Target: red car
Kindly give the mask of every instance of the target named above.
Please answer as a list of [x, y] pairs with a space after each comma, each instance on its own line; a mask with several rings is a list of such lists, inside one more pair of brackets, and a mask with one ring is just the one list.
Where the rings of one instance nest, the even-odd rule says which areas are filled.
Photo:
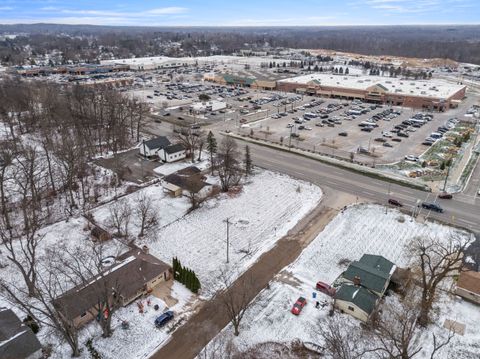
[[335, 295], [336, 290], [328, 284], [320, 281], [319, 280], [316, 284], [316, 290], [317, 290], [323, 293], [332, 297]]
[[388, 202], [390, 204], [397, 207], [402, 207], [403, 205], [397, 200], [393, 199], [389, 199]]
[[292, 313], [295, 315], [299, 315], [306, 304], [306, 299], [303, 297], [299, 297], [293, 306], [291, 310], [291, 314]]
[[443, 192], [439, 194], [438, 197], [442, 199], [451, 199], [453, 198], [452, 194], [445, 192]]

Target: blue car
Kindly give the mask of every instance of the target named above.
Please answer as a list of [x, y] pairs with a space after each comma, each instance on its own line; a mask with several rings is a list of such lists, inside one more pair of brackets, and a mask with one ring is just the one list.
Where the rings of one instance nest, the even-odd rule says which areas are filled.
[[165, 312], [157, 318], [156, 318], [155, 322], [155, 326], [158, 328], [162, 327], [166, 324], [171, 320], [173, 319], [174, 315], [175, 314], [171, 311], [166, 311], [168, 312]]

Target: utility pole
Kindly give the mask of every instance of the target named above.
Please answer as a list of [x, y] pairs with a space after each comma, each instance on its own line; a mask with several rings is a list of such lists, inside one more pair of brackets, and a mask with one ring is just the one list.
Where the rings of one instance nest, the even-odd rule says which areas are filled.
[[230, 222], [228, 217], [226, 220], [226, 236], [227, 250], [226, 252], [227, 258], [226, 262], [229, 263], [229, 226]]

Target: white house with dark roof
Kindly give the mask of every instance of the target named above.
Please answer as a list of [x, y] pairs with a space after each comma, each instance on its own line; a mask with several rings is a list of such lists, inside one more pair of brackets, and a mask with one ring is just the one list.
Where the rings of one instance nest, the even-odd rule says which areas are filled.
[[140, 149], [140, 154], [145, 157], [150, 157], [157, 156], [159, 151], [166, 148], [171, 145], [171, 143], [168, 139], [168, 138], [164, 136], [161, 136], [150, 140], [144, 141], [140, 144], [139, 151]]
[[185, 147], [181, 144], [173, 144], [159, 150], [158, 153], [159, 158], [164, 162], [173, 162], [186, 158], [186, 151]]

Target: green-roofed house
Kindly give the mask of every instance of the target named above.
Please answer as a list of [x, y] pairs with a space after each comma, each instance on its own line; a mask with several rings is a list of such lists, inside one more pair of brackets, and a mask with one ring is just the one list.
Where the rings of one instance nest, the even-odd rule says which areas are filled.
[[384, 294], [390, 282], [390, 280], [396, 268], [395, 264], [389, 261], [383, 257], [378, 255], [365, 254], [357, 261], [353, 261], [342, 275], [340, 282], [343, 283], [350, 283], [367, 289], [375, 294], [379, 297], [383, 297]]
[[336, 292], [334, 299], [334, 307], [364, 322], [367, 322], [372, 314], [375, 310], [377, 303], [379, 299], [378, 296], [372, 293], [366, 289], [360, 286], [357, 286], [345, 283], [341, 285], [339, 289]]

